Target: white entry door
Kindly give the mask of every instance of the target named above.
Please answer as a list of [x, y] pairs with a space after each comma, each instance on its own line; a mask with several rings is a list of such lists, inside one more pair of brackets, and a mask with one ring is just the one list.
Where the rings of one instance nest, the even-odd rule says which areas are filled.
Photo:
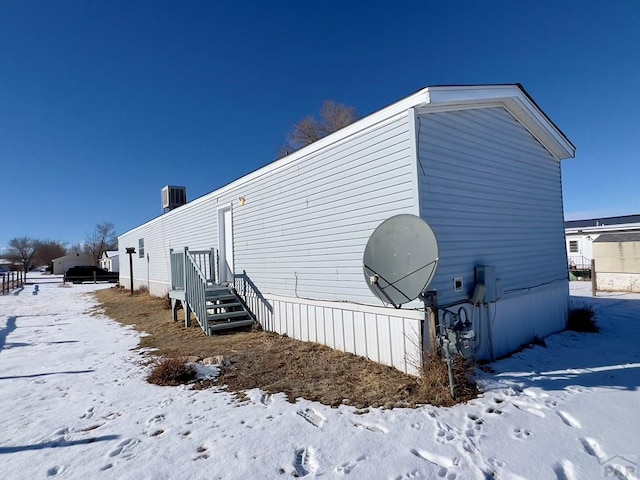
[[230, 206], [222, 209], [218, 210], [218, 235], [219, 257], [219, 283], [234, 283], [233, 240], [233, 234], [232, 211]]

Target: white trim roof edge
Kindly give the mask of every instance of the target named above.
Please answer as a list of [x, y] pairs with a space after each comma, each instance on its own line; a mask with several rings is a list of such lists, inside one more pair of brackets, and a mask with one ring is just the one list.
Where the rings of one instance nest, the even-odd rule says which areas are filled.
[[[532, 131], [534, 135], [558, 160], [575, 156], [575, 148], [564, 135], [537, 105], [520, 84], [506, 84], [504, 85], [482, 85], [438, 86], [426, 87], [343, 128], [289, 155], [271, 162], [229, 183], [199, 197], [177, 208], [152, 219], [118, 236], [118, 238], [134, 232], [142, 227], [170, 217], [181, 210], [219, 196], [232, 189], [261, 176], [301, 160], [308, 156], [341, 142], [353, 135], [406, 114], [410, 108], [422, 106], [421, 111], [429, 111], [431, 106], [435, 112], [462, 107], [481, 108], [488, 105], [502, 105], [530, 130], [539, 130], [548, 134], [541, 137]], [[514, 104], [519, 104], [521, 109], [514, 109]]]
[[605, 225], [585, 227], [573, 227], [565, 229], [565, 234], [579, 234], [602, 233], [614, 231], [640, 230], [640, 223], [631, 223], [627, 224], [621, 224]]
[[439, 106], [441, 110], [446, 107], [473, 108], [474, 103], [478, 109], [485, 105], [502, 105], [523, 124], [538, 141], [559, 160], [575, 157], [576, 148], [556, 125], [550, 119], [520, 84], [511, 84], [509, 85], [443, 86], [429, 87], [430, 97], [430, 106]]

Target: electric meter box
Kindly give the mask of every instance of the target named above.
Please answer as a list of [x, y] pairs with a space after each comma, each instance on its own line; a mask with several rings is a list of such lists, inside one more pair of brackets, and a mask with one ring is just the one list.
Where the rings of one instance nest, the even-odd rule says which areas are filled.
[[485, 286], [484, 299], [484, 303], [491, 303], [496, 301], [499, 295], [496, 274], [496, 270], [495, 266], [483, 265], [475, 267], [475, 278], [476, 284], [481, 284]]

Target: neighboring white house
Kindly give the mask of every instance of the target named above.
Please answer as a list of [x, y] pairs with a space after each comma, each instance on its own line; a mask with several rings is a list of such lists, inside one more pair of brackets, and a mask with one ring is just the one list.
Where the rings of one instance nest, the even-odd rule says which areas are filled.
[[621, 233], [607, 233], [599, 235], [593, 242], [596, 276], [596, 284], [597, 290], [610, 291], [624, 291], [640, 293], [640, 231]]
[[56, 258], [52, 260], [53, 270], [53, 274], [64, 274], [70, 267], [76, 266], [93, 265], [93, 259], [90, 255], [82, 253], [74, 253], [63, 256]]
[[[308, 146], [119, 236], [120, 256], [128, 246], [137, 248], [133, 268], [135, 286], [147, 286], [152, 294], [162, 296], [170, 290], [169, 248], [218, 249], [220, 281], [233, 282], [264, 328], [299, 339], [315, 341], [414, 373], [426, 340], [423, 303], [414, 301], [397, 310], [383, 305], [368, 288], [362, 268], [363, 254], [369, 236], [382, 221], [400, 213], [419, 215], [433, 228], [439, 243], [439, 265], [430, 289], [437, 291], [438, 304], [454, 312], [464, 309], [477, 334], [477, 358], [493, 358], [512, 352], [521, 345], [564, 328], [569, 304], [563, 224], [560, 160], [573, 157], [576, 149], [519, 85], [427, 87]], [[470, 305], [476, 282], [475, 272], [480, 265], [494, 267], [484, 304]], [[127, 285], [131, 276], [128, 264], [120, 271], [120, 283]]]
[[590, 269], [591, 260], [594, 258], [593, 253], [593, 243], [601, 234], [618, 233], [627, 233], [640, 232], [640, 215], [628, 215], [624, 216], [604, 217], [580, 220], [564, 221], [567, 256], [570, 269]]
[[119, 252], [116, 250], [112, 251], [105, 251], [100, 258], [99, 262], [99, 266], [104, 269], [111, 272], [119, 272]]

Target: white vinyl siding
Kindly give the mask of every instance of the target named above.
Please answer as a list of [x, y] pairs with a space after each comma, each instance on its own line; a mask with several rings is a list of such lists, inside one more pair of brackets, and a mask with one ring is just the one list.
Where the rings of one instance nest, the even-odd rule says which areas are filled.
[[266, 293], [330, 300], [360, 301], [380, 304], [369, 292], [362, 273], [362, 257], [368, 236], [386, 217], [411, 210], [413, 198], [410, 151], [406, 115], [364, 135], [305, 159], [294, 165], [261, 177], [240, 188], [236, 193], [246, 198], [246, 205], [234, 207], [234, 245], [236, 273], [246, 272], [250, 280]]
[[598, 274], [603, 272], [610, 273], [640, 274], [640, 241], [634, 241], [618, 242], [613, 241], [609, 242], [595, 242], [593, 250], [596, 261], [596, 271]]
[[[217, 247], [217, 209], [232, 204], [234, 266], [236, 275], [245, 275], [263, 293], [303, 297], [321, 300], [354, 301], [377, 305], [382, 303], [369, 292], [362, 271], [362, 257], [368, 237], [382, 221], [395, 214], [415, 212], [414, 169], [406, 113], [336, 145], [274, 168], [266, 168], [253, 174], [249, 181], [240, 180], [225, 188], [176, 209], [120, 237], [120, 245], [123, 250], [130, 237], [145, 238], [145, 249], [150, 257], [159, 256], [163, 261], [151, 262], [149, 275], [152, 282], [169, 283], [168, 248], [188, 246], [191, 250]], [[135, 278], [146, 277], [146, 265], [140, 265], [144, 270], [134, 268]], [[240, 206], [237, 200], [244, 196], [245, 204]]]
[[[439, 302], [443, 304], [468, 298], [473, 293], [475, 265], [491, 265], [496, 267], [496, 275], [505, 293], [562, 280], [567, 278], [562, 206], [560, 165], [535, 138], [502, 107], [497, 107], [419, 115], [419, 172], [421, 215], [433, 228], [438, 240], [440, 261], [434, 282], [429, 287], [438, 291]], [[454, 292], [451, 280], [460, 276], [464, 278], [465, 292]]]

